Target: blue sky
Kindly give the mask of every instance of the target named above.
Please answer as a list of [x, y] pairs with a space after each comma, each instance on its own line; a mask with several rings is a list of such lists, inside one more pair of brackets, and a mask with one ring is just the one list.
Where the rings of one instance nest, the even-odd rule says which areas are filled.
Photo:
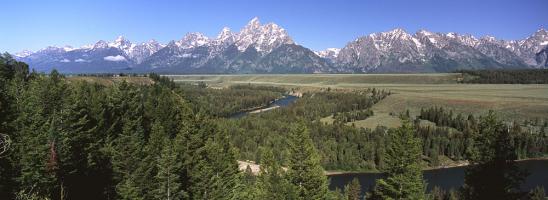
[[374, 32], [386, 31], [399, 27], [413, 33], [420, 29], [442, 32], [470, 33], [478, 37], [489, 34], [502, 39], [522, 39], [542, 27], [548, 28], [548, 0], [399, 0], [349, 0], [345, 1], [299, 0], [273, 0], [267, 1], [235, 0], [198, 0], [194, 1], [174, 0], [39, 0], [2, 0], [0, 15], [2, 27], [0, 31], [0, 51], [17, 52], [25, 49], [36, 50], [49, 45], [63, 46], [67, 45], [78, 46], [94, 43], [98, 40], [114, 40], [116, 36], [123, 35], [130, 40], [136, 42], [146, 41], [153, 38], [163, 43], [182, 38], [186, 32], [201, 32], [213, 38], [225, 26], [237, 31], [256, 15], [262, 23], [274, 22], [285, 28], [297, 43], [318, 51], [330, 47], [341, 47], [358, 37]]

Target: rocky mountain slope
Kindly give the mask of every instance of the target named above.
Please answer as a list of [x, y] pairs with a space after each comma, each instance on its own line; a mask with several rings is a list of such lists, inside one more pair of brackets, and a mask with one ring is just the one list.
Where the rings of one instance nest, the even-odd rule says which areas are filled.
[[488, 36], [477, 38], [469, 34], [446, 33], [436, 33], [423, 30], [411, 34], [402, 29], [396, 29], [385, 32], [373, 33], [350, 42], [342, 48], [331, 48], [321, 51], [313, 51], [294, 42], [285, 29], [274, 23], [261, 24], [258, 18], [253, 18], [247, 25], [237, 32], [233, 32], [227, 27], [223, 28], [215, 38], [210, 38], [200, 33], [187, 33], [181, 40], [172, 41], [167, 44], [161, 44], [154, 40], [142, 43], [133, 43], [121, 36], [111, 42], [99, 41], [94, 44], [76, 48], [70, 46], [60, 47], [48, 47], [35, 52], [25, 51], [13, 55], [18, 59], [28, 63], [33, 68], [39, 71], [48, 71], [55, 68], [64, 73], [86, 73], [119, 72], [137, 73], [146, 72], [173, 73], [356, 73], [409, 72], [448, 72], [460, 69], [538, 68], [547, 68], [548, 31], [540, 29], [527, 38], [520, 40], [504, 41]]

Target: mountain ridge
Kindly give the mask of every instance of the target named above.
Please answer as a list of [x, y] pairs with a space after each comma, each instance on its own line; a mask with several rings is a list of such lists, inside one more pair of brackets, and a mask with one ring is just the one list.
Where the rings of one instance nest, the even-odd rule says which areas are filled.
[[399, 27], [388, 31], [373, 33], [359, 37], [340, 48], [330, 48], [320, 51], [313, 51], [303, 46], [296, 44], [284, 28], [274, 23], [262, 24], [256, 16], [237, 32], [232, 32], [229, 27], [224, 27], [215, 38], [210, 38], [199, 32], [186, 33], [180, 40], [173, 40], [166, 44], [162, 44], [154, 40], [135, 44], [121, 36], [110, 42], [100, 40], [96, 43], [76, 48], [70, 46], [58, 47], [50, 46], [35, 52], [25, 51], [14, 54], [16, 59], [26, 62], [39, 71], [48, 71], [55, 68], [64, 73], [134, 72], [139, 73], [150, 72], [173, 73], [339, 73], [422, 72], [448, 72], [463, 69], [545, 68], [548, 42], [548, 32], [542, 28], [523, 40], [499, 40], [491, 36], [475, 37], [469, 34], [443, 33], [420, 30], [412, 35]]

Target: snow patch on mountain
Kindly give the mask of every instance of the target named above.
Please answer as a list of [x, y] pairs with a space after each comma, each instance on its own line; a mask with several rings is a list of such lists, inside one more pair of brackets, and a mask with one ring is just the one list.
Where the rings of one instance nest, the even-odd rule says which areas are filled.
[[319, 57], [328, 59], [332, 60], [336, 59], [341, 49], [337, 48], [328, 48], [322, 51], [315, 51], [314, 53], [319, 56]]
[[16, 53], [14, 55], [19, 58], [24, 58], [29, 56], [33, 54], [35, 52], [27, 50], [23, 50], [23, 51]]

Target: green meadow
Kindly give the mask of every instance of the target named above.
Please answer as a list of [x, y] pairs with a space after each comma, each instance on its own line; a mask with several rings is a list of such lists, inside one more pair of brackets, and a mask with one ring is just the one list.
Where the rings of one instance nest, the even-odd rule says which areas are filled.
[[[237, 84], [254, 84], [269, 85], [285, 87], [304, 92], [328, 88], [342, 90], [365, 88], [375, 88], [388, 90], [392, 92], [390, 96], [373, 106], [374, 116], [364, 120], [352, 122], [357, 126], [371, 128], [381, 125], [392, 127], [398, 126], [400, 122], [397, 115], [409, 109], [411, 115], [417, 115], [421, 109], [433, 106], [443, 106], [460, 113], [483, 114], [493, 109], [502, 118], [506, 120], [543, 119], [548, 119], [548, 85], [536, 84], [463, 84], [456, 82], [462, 75], [457, 73], [441, 73], [439, 74], [304, 74], [240, 75], [166, 75], [179, 83], [194, 83], [203, 82], [212, 87], [224, 87]], [[321, 120], [329, 122], [329, 117]]]

